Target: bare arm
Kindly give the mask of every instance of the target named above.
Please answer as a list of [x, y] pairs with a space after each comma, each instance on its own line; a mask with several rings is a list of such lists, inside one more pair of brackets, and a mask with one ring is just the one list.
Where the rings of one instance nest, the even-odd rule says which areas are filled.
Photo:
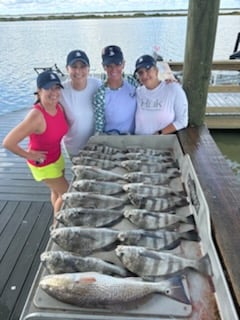
[[3, 147], [7, 149], [17, 155], [26, 159], [37, 161], [40, 159], [45, 159], [45, 152], [43, 151], [25, 150], [18, 144], [22, 141], [32, 133], [40, 133], [44, 131], [45, 122], [44, 121], [41, 114], [38, 110], [32, 110], [26, 117], [23, 121], [10, 131], [4, 139], [2, 143]]

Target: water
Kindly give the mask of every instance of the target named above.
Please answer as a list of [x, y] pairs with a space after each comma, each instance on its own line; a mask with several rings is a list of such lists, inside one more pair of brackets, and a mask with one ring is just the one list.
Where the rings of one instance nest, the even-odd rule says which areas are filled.
[[215, 130], [210, 132], [216, 142], [221, 152], [225, 155], [225, 159], [236, 175], [239, 181], [240, 179], [240, 146], [239, 142], [240, 134], [240, 130]]
[[[36, 74], [33, 67], [50, 67], [56, 63], [65, 73], [65, 62], [66, 56], [71, 49], [81, 48], [88, 53], [91, 64], [91, 70], [95, 72], [102, 72], [101, 59], [101, 50], [105, 45], [114, 44], [120, 45], [124, 51], [126, 62], [126, 72], [133, 72], [136, 58], [140, 55], [146, 53], [152, 53], [155, 46], [160, 46], [160, 54], [167, 60], [169, 59], [183, 61], [186, 35], [187, 17], [156, 17], [151, 18], [98, 19], [43, 21], [7, 22], [0, 22], [0, 42], [1, 46], [0, 67], [0, 114], [32, 105]], [[232, 52], [236, 39], [237, 33], [240, 29], [240, 16], [219, 16], [219, 20], [214, 55], [214, 59], [227, 59]]]
[[[93, 19], [36, 21], [0, 22], [0, 44], [1, 48], [0, 63], [0, 115], [15, 110], [31, 106], [34, 101], [36, 74], [33, 68], [38, 67], [49, 67], [57, 63], [61, 70], [65, 72], [65, 59], [70, 50], [80, 48], [86, 51], [90, 59], [91, 72], [102, 73], [101, 58], [101, 51], [104, 46], [111, 44], [118, 44], [123, 50], [126, 61], [125, 72], [133, 72], [135, 61], [141, 54], [152, 53], [155, 47], [160, 47], [159, 53], [167, 60], [183, 61], [186, 35], [187, 17], [151, 17], [149, 18]], [[234, 16], [219, 16], [214, 54], [214, 60], [227, 59], [232, 52], [240, 26], [240, 15]], [[239, 138], [239, 133], [233, 137], [234, 144], [238, 144]], [[216, 142], [221, 145], [223, 137], [215, 136]], [[228, 144], [226, 142], [223, 153], [228, 154]], [[240, 163], [240, 159], [235, 160], [228, 156], [233, 162]]]

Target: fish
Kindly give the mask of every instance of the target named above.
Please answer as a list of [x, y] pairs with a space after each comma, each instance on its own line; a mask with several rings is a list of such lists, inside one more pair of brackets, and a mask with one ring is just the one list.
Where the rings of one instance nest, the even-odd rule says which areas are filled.
[[141, 147], [143, 146], [127, 146], [126, 149], [129, 152], [136, 153], [140, 153], [147, 156], [160, 156], [158, 155], [165, 156], [171, 156], [172, 154], [173, 153], [169, 150], [163, 149], [143, 148]]
[[175, 214], [175, 211], [161, 212], [152, 212], [147, 210], [141, 209], [125, 209], [123, 213], [124, 217], [126, 218], [135, 225], [140, 228], [142, 228], [146, 230], [154, 230], [168, 228], [176, 225], [180, 223], [184, 223], [193, 225], [194, 227], [195, 223], [194, 218], [192, 214], [190, 214], [186, 217]]
[[73, 181], [72, 186], [75, 190], [83, 192], [91, 192], [100, 193], [106, 195], [110, 195], [117, 194], [123, 192], [123, 190], [122, 183], [120, 183], [112, 181], [101, 181], [93, 179], [79, 179], [81, 180], [77, 180]]
[[77, 272], [75, 273], [54, 274], [44, 276], [39, 283], [40, 288], [49, 295], [62, 302], [85, 308], [99, 308], [104, 309], [108, 308], [112, 310], [120, 305], [122, 306], [123, 310], [126, 310], [126, 306], [129, 308], [135, 308], [135, 303], [143, 298], [147, 296], [151, 297], [153, 293], [158, 293], [186, 304], [190, 304], [189, 298], [187, 296], [182, 281], [181, 277], [173, 277], [156, 283], [143, 281], [137, 277], [133, 278], [121, 278], [103, 274], [96, 272]]
[[127, 150], [115, 147], [113, 147], [103, 144], [96, 144], [90, 143], [92, 144], [87, 144], [83, 149], [83, 150], [87, 150], [104, 153], [110, 154], [125, 153]]
[[138, 183], [134, 183], [124, 184], [122, 187], [124, 191], [128, 192], [132, 192], [141, 194], [153, 197], [170, 196], [174, 195], [175, 196], [182, 197], [186, 197], [186, 192], [183, 190], [175, 190], [172, 188], [164, 186], [156, 185], [145, 184], [142, 182]]
[[56, 220], [61, 223], [65, 226], [75, 226], [100, 227], [111, 226], [121, 221], [123, 217], [123, 211], [121, 210], [101, 209], [97, 209], [78, 207], [73, 208], [67, 208], [61, 210], [56, 213]]
[[142, 246], [148, 249], [157, 250], [171, 250], [175, 248], [181, 244], [181, 240], [196, 241], [201, 241], [196, 230], [191, 230], [184, 232], [178, 232], [163, 230], [152, 231], [148, 231], [143, 229], [135, 229], [137, 230], [120, 231], [118, 235], [118, 239], [122, 242], [123, 245], [129, 245]]
[[178, 168], [178, 165], [174, 162], [173, 161], [169, 162], [162, 162], [156, 163], [158, 162], [152, 162], [137, 160], [126, 160], [120, 162], [122, 167], [130, 172], [133, 172], [140, 171], [144, 173], [150, 173], [163, 172], [167, 172], [167, 169], [172, 168]]
[[43, 265], [50, 274], [70, 273], [79, 272], [94, 271], [105, 274], [111, 275], [115, 275], [123, 277], [127, 277], [128, 273], [126, 269], [122, 267], [95, 257], [83, 257], [77, 254], [74, 254], [70, 252], [64, 251], [54, 250], [49, 251], [45, 251], [40, 255], [40, 259]]
[[97, 167], [93, 166], [73, 165], [72, 168], [71, 168], [76, 177], [76, 179], [94, 179], [104, 181], [124, 181], [124, 179], [122, 175], [108, 170], [101, 169]]
[[167, 198], [161, 197], [156, 198], [136, 193], [130, 192], [129, 191], [128, 196], [128, 197], [130, 201], [136, 208], [141, 209], [145, 209], [147, 210], [156, 212], [161, 211], [166, 211], [173, 210], [177, 208], [182, 207], [189, 205], [187, 198], [181, 198], [173, 196], [169, 197], [169, 195]]
[[150, 250], [143, 247], [137, 246], [129, 246], [119, 245], [115, 250], [116, 254], [127, 269], [132, 272], [146, 280], [153, 280], [155, 277], [160, 278], [158, 277], [170, 276], [178, 273], [182, 273], [189, 269], [193, 269], [198, 272], [205, 276], [213, 276], [213, 272], [209, 255], [207, 253], [199, 259], [189, 259], [179, 256], [173, 254], [166, 251], [160, 251]]
[[181, 176], [181, 172], [177, 169], [168, 169], [166, 173], [160, 172], [162, 173], [144, 173], [140, 171], [132, 172], [127, 173], [123, 174], [123, 180], [127, 181], [130, 183], [136, 183], [140, 182], [148, 184], [161, 185], [169, 185], [172, 179], [178, 178]]
[[167, 155], [163, 154], [157, 155], [147, 155], [143, 153], [138, 152], [138, 153], [129, 152], [124, 154], [124, 158], [121, 160], [136, 160], [152, 162], [174, 162], [174, 159], [172, 155]]
[[128, 159], [125, 155], [125, 154], [118, 152], [120, 153], [116, 153], [112, 154], [99, 152], [88, 150], [81, 150], [78, 156], [75, 156], [71, 159], [73, 164], [79, 164], [79, 159], [85, 157], [90, 157], [93, 159], [111, 160], [112, 161], [118, 160], [118, 161], [122, 160], [126, 160]]
[[116, 247], [115, 243], [117, 243], [119, 231], [108, 228], [96, 228], [76, 226], [72, 226], [70, 227], [59, 227], [51, 230], [50, 235], [51, 239], [63, 249], [72, 252], [77, 253], [83, 256], [86, 256], [96, 252], [104, 250], [106, 251], [111, 250]]
[[94, 166], [98, 167], [102, 169], [113, 169], [117, 167], [120, 167], [120, 161], [114, 161], [106, 159], [96, 159], [89, 157], [78, 157], [78, 159], [75, 158], [71, 161], [75, 163], [75, 165], [81, 165]]
[[106, 209], [110, 209], [117, 208], [126, 204], [129, 203], [127, 196], [121, 198], [108, 195], [103, 195], [98, 193], [86, 192], [67, 192], [62, 195], [62, 198], [65, 204], [70, 207], [78, 207]]

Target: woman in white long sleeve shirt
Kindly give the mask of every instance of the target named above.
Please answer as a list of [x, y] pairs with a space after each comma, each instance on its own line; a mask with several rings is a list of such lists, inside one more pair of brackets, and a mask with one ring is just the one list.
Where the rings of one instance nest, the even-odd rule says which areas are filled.
[[137, 89], [136, 93], [137, 99], [137, 109], [135, 119], [135, 134], [141, 135], [154, 134], [167, 134], [175, 132], [186, 127], [188, 123], [188, 102], [184, 91], [179, 83], [173, 82], [160, 81], [158, 75], [158, 69], [156, 65], [156, 62], [152, 56], [148, 55], [144, 55], [136, 60], [135, 72], [141, 84]]

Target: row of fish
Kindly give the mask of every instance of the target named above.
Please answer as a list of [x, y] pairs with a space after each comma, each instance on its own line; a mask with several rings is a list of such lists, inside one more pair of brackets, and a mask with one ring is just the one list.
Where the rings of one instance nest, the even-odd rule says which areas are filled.
[[[160, 293], [183, 303], [187, 304], [191, 303], [185, 292], [182, 280], [182, 274], [190, 268], [205, 275], [212, 275], [211, 265], [208, 255], [198, 259], [189, 259], [176, 255], [171, 250], [177, 248], [182, 240], [195, 242], [200, 240], [196, 231], [193, 217], [187, 209], [185, 214], [177, 214], [177, 208], [189, 205], [185, 191], [171, 188], [170, 184], [172, 180], [181, 176], [177, 161], [172, 156], [172, 152], [168, 150], [159, 150], [130, 146], [123, 149], [97, 144], [89, 144], [80, 152], [79, 156], [72, 159], [73, 163], [72, 170], [75, 176], [72, 186], [73, 191], [65, 193], [63, 197], [65, 208], [58, 212], [56, 218], [63, 226], [51, 230], [50, 234], [51, 238], [62, 250], [43, 252], [40, 259], [50, 274], [41, 280], [40, 287], [49, 294], [61, 301], [83, 307], [117, 308], [121, 303], [133, 309], [133, 302], [143, 298], [150, 297], [154, 293]], [[111, 252], [119, 261], [119, 265], [93, 256], [97, 252]], [[120, 230], [111, 228], [124, 219], [134, 226], [129, 230]], [[191, 224], [191, 229], [184, 232], [177, 232], [175, 228], [181, 224]], [[116, 168], [121, 168], [122, 174], [112, 171]]]
[[74, 207], [60, 210], [56, 216], [57, 221], [66, 226], [75, 226], [98, 227], [114, 226], [124, 218], [125, 218], [132, 223], [134, 227], [142, 228], [146, 230], [173, 229], [177, 226], [182, 223], [187, 224], [194, 226], [195, 224], [193, 215], [188, 215], [188, 213], [179, 215], [175, 211], [161, 212], [153, 212], [143, 209], [138, 209], [129, 207], [125, 209], [116, 209], [94, 208]]
[[185, 197], [186, 195], [185, 190], [176, 190], [167, 186], [159, 185], [155, 185], [147, 184], [142, 182], [136, 183], [122, 183], [118, 182], [104, 181], [93, 179], [82, 179], [73, 181], [72, 186], [76, 191], [85, 192], [89, 192], [100, 193], [106, 195], [112, 195], [120, 193], [124, 191], [127, 192], [134, 192], [142, 194], [146, 196], [152, 196], [156, 197], [167, 196], [174, 196]]
[[154, 212], [165, 211], [165, 212], [179, 208], [189, 205], [187, 198], [180, 198], [176, 196], [158, 197], [151, 196], [147, 196], [143, 194], [139, 194], [134, 192], [130, 192], [123, 197], [119, 197], [107, 195], [102, 195], [98, 193], [88, 192], [69, 192], [62, 195], [62, 197], [68, 207], [74, 207], [95, 208], [104, 208], [107, 210], [122, 207], [129, 204], [133, 204], [135, 208], [148, 210]]
[[50, 232], [51, 239], [63, 249], [69, 251], [86, 256], [99, 251], [106, 251], [114, 249], [120, 243], [130, 245], [143, 246], [150, 249], [157, 250], [163, 250], [176, 248], [180, 243], [182, 239], [192, 241], [199, 241], [198, 233], [194, 230], [190, 230], [185, 232], [180, 232], [163, 230], [149, 231], [142, 229], [129, 230], [125, 231], [108, 228], [103, 228], [79, 227], [73, 226], [75, 227], [61, 227], [53, 229]]
[[97, 166], [79, 165], [73, 165], [72, 170], [77, 180], [86, 179], [92, 180], [90, 179], [101, 181], [112, 181], [126, 183], [142, 182], [143, 183], [158, 185], [165, 184], [170, 184], [171, 180], [177, 178], [181, 176], [181, 172], [176, 168], [168, 168], [167, 172], [163, 172], [145, 173], [141, 171], [136, 171], [130, 172], [123, 174], [121, 174], [96, 167]]
[[171, 168], [178, 168], [178, 164], [173, 159], [169, 158], [164, 159], [160, 160], [157, 157], [148, 159], [146, 158], [139, 160], [136, 159], [132, 160], [127, 160], [123, 161], [104, 159], [93, 159], [90, 157], [82, 157], [77, 159], [79, 160], [74, 159], [75, 167], [84, 165], [91, 166], [95, 166], [104, 169], [110, 170], [118, 167], [126, 169], [128, 171], [141, 171], [147, 173], [161, 172], [165, 172]]

